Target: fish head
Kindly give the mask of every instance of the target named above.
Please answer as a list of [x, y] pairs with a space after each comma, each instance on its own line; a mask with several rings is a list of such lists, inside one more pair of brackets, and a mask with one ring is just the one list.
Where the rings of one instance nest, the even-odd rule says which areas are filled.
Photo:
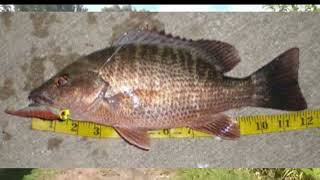
[[[45, 110], [45, 114], [49, 113], [58, 115], [59, 110], [69, 109], [72, 114], [76, 115], [75, 119], [85, 119], [84, 115], [90, 106], [103, 94], [103, 90], [107, 87], [107, 83], [103, 80], [97, 71], [96, 71], [86, 63], [75, 63], [68, 66], [53, 77], [45, 82], [40, 86], [30, 92], [28, 98], [30, 102], [29, 107], [33, 107], [31, 108], [24, 109], [23, 113], [19, 113], [19, 111], [7, 111], [7, 113], [19, 116], [27, 117], [31, 117], [40, 109]], [[48, 119], [48, 116], [37, 115], [38, 118]]]

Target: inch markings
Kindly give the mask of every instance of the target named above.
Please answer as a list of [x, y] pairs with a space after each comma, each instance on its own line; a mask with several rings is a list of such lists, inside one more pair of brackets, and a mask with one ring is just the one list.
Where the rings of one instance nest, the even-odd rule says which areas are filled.
[[[282, 114], [267, 115], [249, 116], [238, 117], [237, 120], [239, 124], [240, 128], [241, 135], [249, 135], [280, 132], [283, 132], [302, 129], [313, 128], [320, 128], [320, 110], [308, 110], [304, 111]], [[59, 133], [64, 133], [74, 135], [98, 138], [118, 138], [119, 136], [113, 128], [91, 122], [80, 121], [70, 120], [59, 121], [57, 120], [53, 121], [49, 121], [33, 118], [32, 121], [32, 128], [36, 130], [51, 131]], [[175, 128], [173, 129], [169, 129], [157, 130], [149, 131], [148, 133], [151, 138], [185, 138], [206, 137], [210, 137], [211, 135], [197, 131], [195, 131], [189, 128]]]

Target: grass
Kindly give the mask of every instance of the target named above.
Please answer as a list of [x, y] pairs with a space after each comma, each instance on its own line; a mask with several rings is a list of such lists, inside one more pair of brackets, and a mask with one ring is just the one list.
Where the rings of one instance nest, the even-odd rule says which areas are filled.
[[192, 180], [198, 179], [201, 180], [209, 179], [226, 180], [236, 179], [243, 180], [247, 179], [248, 180], [277, 180], [320, 180], [320, 168], [250, 168], [228, 169], [222, 169], [218, 168], [216, 169], [185, 169], [181, 170], [181, 179]]
[[0, 179], [7, 180], [7, 179], [10, 180], [20, 180], [26, 175], [31, 173], [32, 169], [28, 169], [12, 168], [2, 168], [4, 169], [0, 169]]
[[[257, 176], [258, 179], [263, 179], [261, 180], [268, 179], [274, 179], [285, 180], [289, 179], [300, 180], [312, 180], [317, 179], [317, 176], [315, 172], [317, 172], [317, 169], [311, 169], [289, 168], [273, 168], [269, 169], [265, 168], [259, 168], [255, 169], [246, 169], [250, 172], [253, 173]], [[319, 177], [320, 179], [320, 176], [318, 176]]]
[[59, 170], [57, 169], [48, 169], [40, 168], [38, 169], [32, 169], [30, 173], [30, 174], [24, 176], [21, 180], [54, 180], [54, 178], [55, 174], [59, 173]]
[[[205, 180], [209, 179], [224, 180], [230, 180], [234, 179], [241, 180], [320, 180], [320, 168], [237, 168], [233, 169], [221, 168], [205, 168], [201, 169], [191, 168], [186, 169], [145, 169], [150, 174], [166, 174], [174, 180]], [[64, 169], [6, 169], [0, 169], [0, 179], [17, 180], [54, 180], [56, 175], [64, 172]], [[117, 169], [99, 169], [98, 172], [100, 171], [107, 176], [112, 171], [117, 174]], [[124, 170], [121, 170], [123, 174]]]
[[235, 179], [240, 180], [252, 180], [254, 179], [253, 175], [249, 173], [246, 171], [244, 171], [236, 169], [223, 169], [217, 168], [219, 169], [183, 169], [181, 172], [181, 173], [180, 177], [175, 178], [177, 179], [189, 180], [206, 180], [210, 179], [223, 180], [231, 180]]

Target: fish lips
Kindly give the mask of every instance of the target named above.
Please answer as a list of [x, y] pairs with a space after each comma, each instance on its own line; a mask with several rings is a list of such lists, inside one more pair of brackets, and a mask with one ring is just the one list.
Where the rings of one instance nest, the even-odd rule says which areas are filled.
[[39, 95], [35, 93], [31, 93], [28, 97], [29, 101], [31, 101], [31, 105], [30, 103], [31, 106], [36, 105], [53, 105], [53, 100], [52, 102], [51, 98], [48, 97], [43, 95]]
[[17, 116], [22, 117], [39, 118], [49, 120], [58, 120], [60, 119], [60, 115], [59, 117], [60, 110], [56, 108], [50, 106], [44, 105], [34, 104], [32, 104], [28, 106], [17, 110], [15, 109], [7, 109], [4, 111], [8, 114]]
[[39, 118], [49, 120], [59, 120], [60, 118], [60, 109], [56, 108], [51, 105], [53, 104], [52, 100], [44, 96], [34, 95], [31, 94], [28, 98], [31, 102], [28, 106], [20, 109], [7, 109], [4, 111], [8, 114], [17, 116], [22, 117]]

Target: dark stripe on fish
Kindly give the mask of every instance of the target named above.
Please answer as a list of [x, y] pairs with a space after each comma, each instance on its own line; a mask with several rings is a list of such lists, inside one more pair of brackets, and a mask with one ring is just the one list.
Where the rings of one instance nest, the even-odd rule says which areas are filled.
[[199, 58], [197, 59], [196, 60], [196, 73], [199, 77], [200, 78], [206, 78], [206, 72], [207, 68], [211, 67], [209, 66], [211, 65], [205, 62]]

